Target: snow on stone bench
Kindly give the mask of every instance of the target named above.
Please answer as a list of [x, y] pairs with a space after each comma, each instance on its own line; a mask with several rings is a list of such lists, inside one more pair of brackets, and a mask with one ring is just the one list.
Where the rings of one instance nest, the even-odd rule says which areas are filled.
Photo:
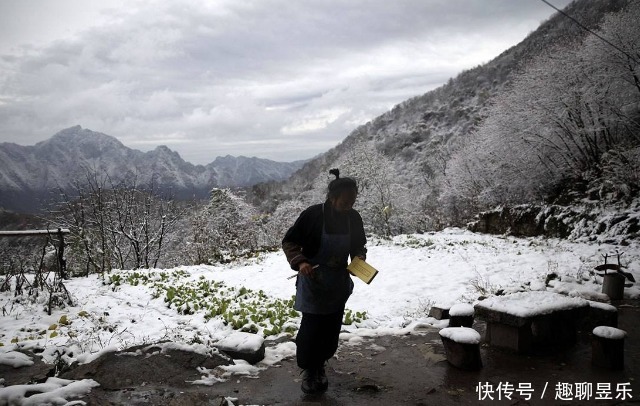
[[626, 336], [626, 331], [617, 328], [606, 326], [599, 326], [593, 329], [593, 335], [602, 338], [613, 340], [623, 340]]
[[471, 304], [463, 303], [459, 303], [454, 305], [450, 308], [449, 313], [450, 318], [449, 325], [451, 327], [470, 327], [473, 325], [474, 315], [474, 308]]
[[566, 296], [546, 291], [531, 291], [492, 297], [479, 302], [475, 306], [476, 314], [487, 321], [486, 340], [492, 345], [508, 348], [524, 353], [529, 352], [535, 347], [575, 343], [577, 322], [585, 317], [589, 310], [589, 303], [584, 299]]
[[619, 370], [624, 368], [624, 340], [627, 334], [626, 331], [614, 327], [606, 326], [598, 326], [593, 329], [592, 334], [592, 364], [599, 367]]
[[227, 336], [215, 343], [214, 346], [234, 359], [241, 359], [253, 364], [257, 363], [264, 359], [265, 355], [265, 349], [264, 338], [258, 335], [244, 332], [233, 331]]
[[479, 333], [473, 329], [465, 327], [449, 327], [440, 330], [439, 333], [444, 346], [447, 359], [449, 363], [458, 368], [468, 370], [477, 370], [482, 368], [482, 363], [479, 348], [481, 337]]

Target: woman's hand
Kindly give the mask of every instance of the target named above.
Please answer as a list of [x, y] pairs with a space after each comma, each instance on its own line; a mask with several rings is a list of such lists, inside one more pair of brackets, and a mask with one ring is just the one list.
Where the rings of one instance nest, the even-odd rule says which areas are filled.
[[307, 276], [313, 276], [315, 267], [310, 264], [307, 262], [303, 262], [299, 264], [298, 271], [299, 269], [299, 274]]

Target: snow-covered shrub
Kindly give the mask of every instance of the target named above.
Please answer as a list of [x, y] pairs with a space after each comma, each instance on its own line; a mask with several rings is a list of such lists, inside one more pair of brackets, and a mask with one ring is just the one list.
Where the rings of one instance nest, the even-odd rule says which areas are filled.
[[602, 180], [598, 189], [598, 194], [600, 198], [607, 198], [611, 200], [625, 200], [629, 201], [640, 194], [640, 147], [636, 147], [628, 150], [612, 150], [603, 155], [602, 160]]
[[189, 263], [196, 264], [223, 262], [227, 262], [238, 256], [257, 251], [259, 237], [261, 230], [259, 225], [261, 220], [256, 211], [241, 198], [229, 189], [214, 188], [211, 192], [211, 196], [207, 205], [199, 209], [192, 215], [185, 243], [185, 254]]

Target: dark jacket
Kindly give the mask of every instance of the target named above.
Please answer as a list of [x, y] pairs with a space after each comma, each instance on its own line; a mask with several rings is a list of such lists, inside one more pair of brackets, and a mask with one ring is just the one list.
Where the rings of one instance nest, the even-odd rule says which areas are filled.
[[292, 227], [288, 230], [283, 239], [282, 244], [283, 250], [292, 269], [297, 270], [300, 263], [307, 262], [319, 251], [324, 219], [325, 229], [328, 234], [342, 234], [351, 233], [351, 247], [350, 254], [351, 258], [358, 256], [365, 257], [367, 251], [365, 247], [366, 241], [362, 218], [356, 210], [351, 210], [343, 214], [339, 213], [332, 209], [330, 201], [324, 203], [311, 206], [302, 212]]

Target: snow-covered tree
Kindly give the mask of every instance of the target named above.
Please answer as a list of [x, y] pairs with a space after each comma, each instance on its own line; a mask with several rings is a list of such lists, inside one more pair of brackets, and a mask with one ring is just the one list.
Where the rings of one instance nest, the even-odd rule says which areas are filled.
[[132, 269], [156, 267], [166, 256], [167, 236], [173, 232], [176, 223], [181, 214], [173, 200], [169, 198], [160, 198], [154, 194], [153, 186], [144, 188], [137, 184], [135, 176], [117, 181], [102, 172], [87, 170], [85, 179], [76, 181], [74, 193], [62, 193], [62, 204], [50, 212], [50, 218], [58, 224], [67, 224], [71, 232], [68, 254], [70, 267], [81, 268], [80, 272], [84, 274], [107, 271], [114, 268], [125, 269]]
[[228, 189], [214, 188], [211, 192], [211, 196], [207, 205], [192, 216], [191, 229], [187, 243], [188, 255], [191, 261], [198, 263], [208, 263], [227, 260], [226, 258], [236, 256], [245, 252], [255, 250], [258, 246], [258, 241], [260, 230], [258, 225], [259, 219], [254, 209], [241, 198]]
[[[570, 183], [586, 185], [595, 180], [603, 183], [602, 176], [611, 172], [612, 156], [625, 160], [629, 152], [640, 145], [638, 111], [640, 96], [638, 84], [638, 58], [640, 39], [640, 26], [634, 23], [640, 16], [637, 2], [632, 2], [628, 8], [606, 18], [601, 31], [572, 47], [551, 50], [534, 61], [513, 81], [508, 91], [498, 96], [487, 117], [474, 136], [468, 138], [466, 145], [459, 149], [449, 165], [446, 182], [446, 191], [443, 197], [451, 208], [462, 200], [464, 206], [476, 209], [498, 204], [528, 202], [557, 195], [559, 189]], [[631, 165], [631, 171], [637, 171], [637, 165]], [[620, 178], [634, 179], [631, 174]], [[637, 185], [625, 189], [636, 189]]]
[[196, 204], [193, 208], [188, 221], [184, 226], [187, 231], [182, 253], [183, 263], [188, 264], [208, 264], [216, 255], [217, 251], [217, 247], [215, 242], [213, 236], [209, 229], [209, 215], [202, 204]]
[[362, 216], [366, 227], [374, 234], [388, 237], [399, 233], [415, 231], [417, 219], [420, 215], [417, 204], [418, 200], [398, 180], [398, 176], [390, 159], [378, 151], [372, 143], [363, 142], [356, 145], [338, 162], [342, 174], [355, 178], [359, 188], [359, 193], [356, 205]]
[[601, 164], [602, 174], [601, 196], [611, 191], [616, 199], [636, 197], [640, 191], [640, 123], [640, 27], [637, 23], [640, 19], [640, 2], [632, 0], [626, 8], [617, 13], [606, 16], [597, 37], [591, 35], [585, 42], [583, 53], [592, 63], [594, 76], [608, 87], [612, 114], [620, 136], [619, 145], [603, 154]]
[[623, 98], [623, 104], [636, 102], [635, 108], [638, 108], [637, 104], [640, 91], [640, 28], [638, 24], [640, 17], [640, 1], [631, 1], [625, 8], [618, 13], [610, 14], [605, 17], [597, 36], [593, 35], [588, 37], [585, 42], [583, 52], [593, 65], [596, 73], [601, 77], [601, 81], [609, 83], [618, 92], [617, 97]]

